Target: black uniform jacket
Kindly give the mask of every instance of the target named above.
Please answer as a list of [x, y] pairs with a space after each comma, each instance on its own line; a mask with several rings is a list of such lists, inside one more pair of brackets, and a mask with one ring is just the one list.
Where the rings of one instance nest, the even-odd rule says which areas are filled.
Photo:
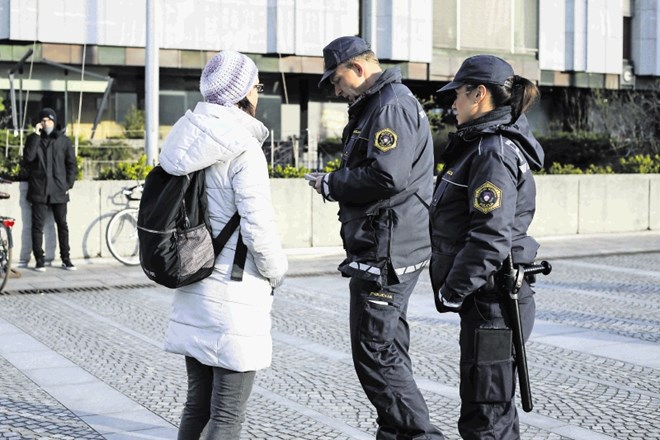
[[29, 172], [28, 183], [27, 200], [34, 203], [65, 203], [70, 200], [67, 191], [73, 187], [77, 173], [77, 164], [75, 154], [70, 140], [61, 131], [54, 129], [49, 136], [43, 130], [40, 135], [34, 133], [29, 135], [26, 141], [23, 157], [26, 166]]
[[339, 219], [341, 223], [341, 234], [347, 257], [339, 268], [344, 275], [395, 283], [407, 274], [420, 269], [427, 263], [430, 255], [430, 243], [427, 207], [432, 194], [433, 180], [433, 147], [429, 123], [423, 108], [408, 88], [402, 84], [400, 69], [395, 67], [384, 71], [374, 85], [349, 107], [349, 121], [343, 132], [344, 149], [340, 169], [326, 176], [327, 185], [323, 195], [328, 199], [340, 202]]
[[526, 234], [535, 212], [536, 188], [531, 170], [538, 170], [542, 167], [544, 155], [542, 148], [530, 132], [526, 117], [522, 115], [511, 125], [511, 107], [497, 108], [483, 117], [462, 126], [452, 135], [448, 146], [443, 155], [445, 166], [438, 178], [430, 209], [432, 244], [431, 278], [435, 293], [439, 288], [446, 301], [459, 304], [466, 296], [485, 286], [500, 267], [510, 251], [515, 264], [528, 264], [534, 261], [539, 244]]

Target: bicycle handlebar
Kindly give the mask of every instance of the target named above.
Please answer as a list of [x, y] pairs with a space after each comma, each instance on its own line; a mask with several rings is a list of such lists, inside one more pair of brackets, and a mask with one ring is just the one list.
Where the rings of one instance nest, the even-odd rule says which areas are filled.
[[142, 190], [143, 188], [143, 184], [138, 182], [135, 186], [125, 188], [122, 190], [122, 194], [130, 201], [136, 201], [141, 199]]

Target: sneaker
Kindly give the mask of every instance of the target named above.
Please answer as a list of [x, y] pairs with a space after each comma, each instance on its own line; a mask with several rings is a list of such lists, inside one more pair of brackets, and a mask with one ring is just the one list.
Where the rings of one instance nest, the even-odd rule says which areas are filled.
[[68, 260], [63, 260], [62, 264], [62, 268], [66, 270], [74, 271], [78, 269], [77, 268], [71, 261], [67, 259]]
[[36, 271], [41, 272], [45, 272], [46, 270], [45, 265], [43, 261], [37, 261], [36, 265], [34, 269]]

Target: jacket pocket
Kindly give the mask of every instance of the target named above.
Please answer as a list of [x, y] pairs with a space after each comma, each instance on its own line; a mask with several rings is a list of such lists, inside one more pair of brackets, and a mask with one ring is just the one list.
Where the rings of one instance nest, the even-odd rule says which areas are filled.
[[375, 343], [379, 344], [388, 343], [394, 340], [395, 335], [399, 320], [397, 319], [399, 315], [399, 311], [397, 307], [386, 302], [382, 305], [378, 301], [370, 300], [366, 300], [362, 312], [360, 330], [360, 340], [364, 342]]
[[[355, 255], [368, 258], [372, 260], [387, 254], [387, 242], [389, 235], [386, 217], [382, 211], [373, 214], [351, 217], [340, 215], [340, 220], [342, 224], [340, 232], [344, 247], [349, 254]], [[378, 250], [383, 247], [385, 250]]]
[[432, 197], [431, 206], [437, 206], [443, 195], [447, 189], [448, 185], [448, 183], [446, 180], [442, 179], [439, 183], [434, 192]]
[[451, 269], [455, 258], [455, 254], [450, 254], [435, 252], [432, 253], [429, 269], [432, 287], [433, 291], [436, 292], [440, 289]]
[[512, 356], [512, 333], [510, 329], [479, 328], [475, 330], [475, 357], [474, 362], [461, 363], [462, 375], [461, 388], [461, 397], [471, 402], [482, 403], [495, 403], [508, 402], [512, 400], [515, 390], [514, 363]]

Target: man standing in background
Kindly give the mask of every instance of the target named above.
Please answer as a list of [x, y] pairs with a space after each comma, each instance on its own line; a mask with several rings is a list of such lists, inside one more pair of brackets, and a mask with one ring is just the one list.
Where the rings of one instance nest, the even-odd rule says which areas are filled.
[[50, 108], [43, 108], [39, 113], [35, 130], [26, 140], [23, 159], [28, 172], [28, 184], [27, 199], [31, 206], [31, 230], [32, 250], [36, 261], [35, 270], [41, 272], [45, 271], [44, 251], [42, 246], [43, 240], [43, 230], [48, 210], [52, 210], [55, 223], [56, 223], [62, 268], [69, 270], [76, 270], [70, 259], [69, 232], [66, 217], [69, 198], [68, 192], [73, 187], [77, 172], [77, 166], [75, 154], [71, 142], [56, 123], [57, 119], [55, 111]]

